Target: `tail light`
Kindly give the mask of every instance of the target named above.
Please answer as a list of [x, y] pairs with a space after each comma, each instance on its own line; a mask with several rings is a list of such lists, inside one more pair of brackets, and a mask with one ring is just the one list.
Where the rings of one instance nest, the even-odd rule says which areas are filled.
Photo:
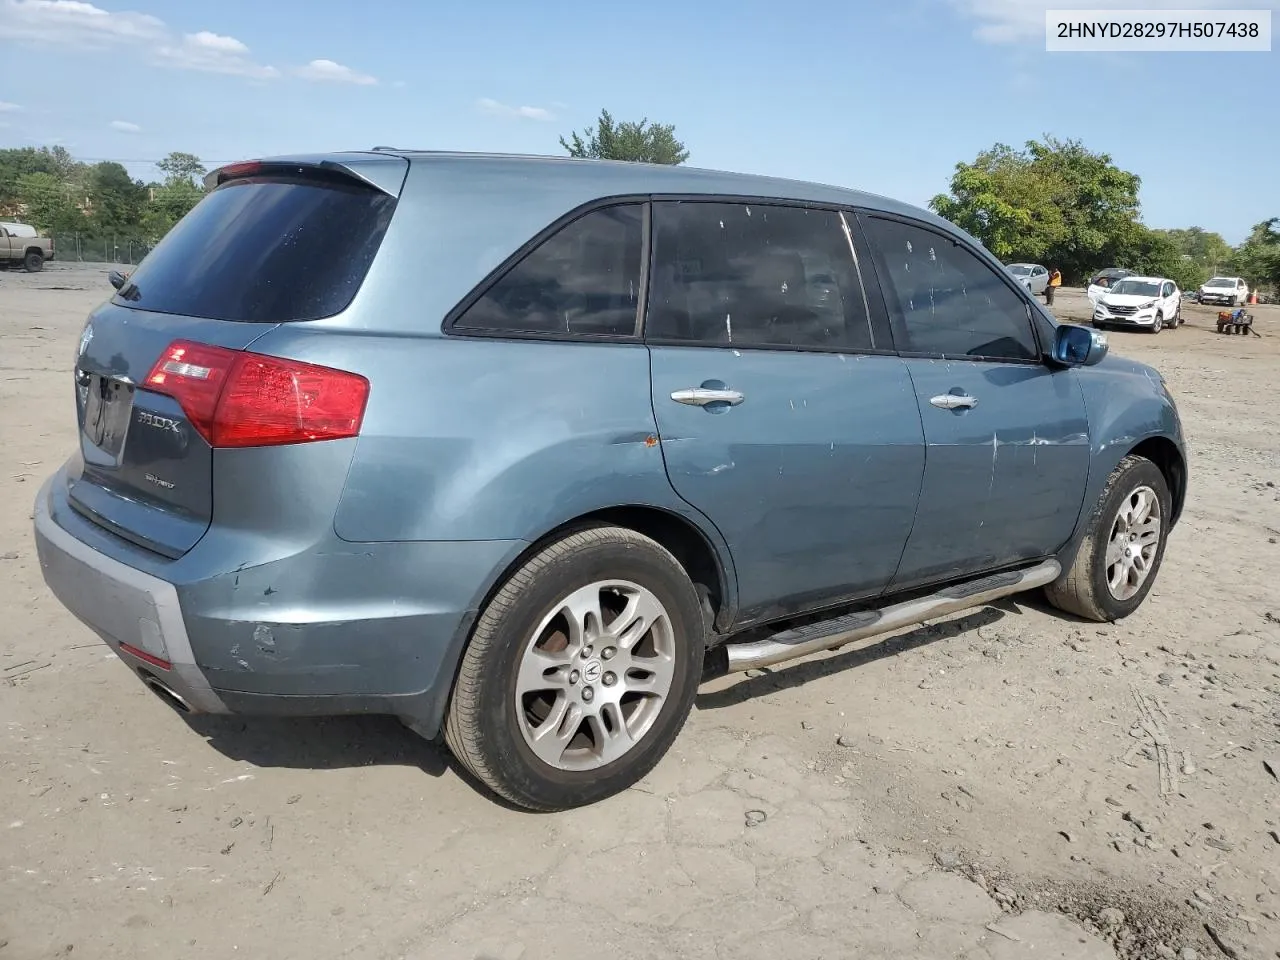
[[279, 445], [355, 437], [360, 431], [370, 385], [364, 377], [345, 371], [284, 359], [180, 340], [171, 344], [156, 362], [143, 384], [148, 389], [171, 397], [178, 402], [194, 428], [214, 447], [247, 447]]

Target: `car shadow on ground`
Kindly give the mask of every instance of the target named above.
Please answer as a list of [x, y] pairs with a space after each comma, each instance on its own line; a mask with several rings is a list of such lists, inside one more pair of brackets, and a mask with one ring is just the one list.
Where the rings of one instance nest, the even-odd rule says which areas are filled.
[[804, 662], [790, 666], [783, 664], [747, 675], [739, 682], [725, 689], [700, 693], [695, 702], [696, 709], [711, 710], [734, 706], [777, 691], [797, 687], [821, 678], [907, 652], [929, 644], [948, 640], [1003, 620], [1008, 614], [1021, 615], [1018, 605], [1006, 599], [955, 618], [932, 623], [884, 639], [863, 641], [866, 645], [823, 659]]
[[442, 776], [452, 765], [444, 746], [425, 740], [391, 717], [375, 716], [316, 718], [241, 718], [210, 715], [195, 715], [184, 718], [190, 727], [216, 750], [231, 759], [245, 761], [260, 767], [321, 770], [384, 765], [414, 767], [434, 777]]

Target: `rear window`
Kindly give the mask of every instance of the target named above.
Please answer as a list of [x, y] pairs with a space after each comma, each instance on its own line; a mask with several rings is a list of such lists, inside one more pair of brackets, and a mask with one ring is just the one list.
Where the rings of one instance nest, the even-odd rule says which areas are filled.
[[144, 260], [115, 299], [118, 304], [159, 312], [222, 320], [269, 323], [318, 319], [331, 316], [347, 308], [362, 282], [385, 233], [395, 207], [395, 198], [336, 174], [312, 177], [262, 177], [231, 181], [214, 190], [174, 227]]

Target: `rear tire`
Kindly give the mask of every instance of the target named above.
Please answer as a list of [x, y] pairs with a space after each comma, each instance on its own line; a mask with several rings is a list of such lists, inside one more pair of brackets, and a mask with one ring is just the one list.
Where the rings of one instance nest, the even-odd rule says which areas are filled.
[[41, 272], [45, 260], [39, 252], [32, 251], [27, 253], [24, 259], [24, 267], [27, 273], [32, 273]]
[[700, 678], [704, 651], [704, 619], [695, 586], [673, 555], [655, 541], [627, 528], [597, 525], [569, 533], [540, 549], [498, 588], [477, 622], [459, 670], [445, 724], [445, 740], [454, 757], [483, 784], [513, 804], [535, 811], [561, 810], [593, 803], [630, 787], [653, 768], [674, 742], [691, 708]]
[[1054, 607], [1090, 620], [1111, 622], [1129, 616], [1142, 604], [1156, 579], [1166, 546], [1172, 500], [1166, 480], [1154, 462], [1131, 454], [1123, 459], [1112, 472], [1087, 523], [1086, 533], [1071, 567], [1044, 590], [1049, 601]]

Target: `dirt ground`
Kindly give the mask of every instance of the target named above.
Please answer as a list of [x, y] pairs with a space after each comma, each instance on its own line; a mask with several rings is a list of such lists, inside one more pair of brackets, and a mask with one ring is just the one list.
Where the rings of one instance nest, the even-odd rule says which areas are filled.
[[[303, 721], [183, 720], [150, 693], [44, 590], [29, 528], [36, 488], [75, 444], [71, 365], [84, 314], [108, 293], [104, 268], [54, 264], [43, 274], [0, 273], [0, 844], [0, 958], [388, 958], [522, 960], [549, 958], [963, 958], [969, 960], [1280, 957], [1280, 488], [1280, 307], [1256, 307], [1261, 338], [1216, 335], [1209, 310], [1188, 306], [1184, 327], [1157, 335], [1111, 333], [1112, 349], [1157, 365], [1177, 395], [1192, 450], [1190, 498], [1151, 598], [1132, 619], [1112, 626], [1072, 622], [1034, 601], [1001, 604], [822, 658], [707, 684], [673, 753], [635, 790], [584, 811], [532, 817], [500, 806], [457, 776], [444, 753], [385, 718]], [[1056, 307], [1062, 316], [1082, 316], [1080, 291], [1063, 290]]]

